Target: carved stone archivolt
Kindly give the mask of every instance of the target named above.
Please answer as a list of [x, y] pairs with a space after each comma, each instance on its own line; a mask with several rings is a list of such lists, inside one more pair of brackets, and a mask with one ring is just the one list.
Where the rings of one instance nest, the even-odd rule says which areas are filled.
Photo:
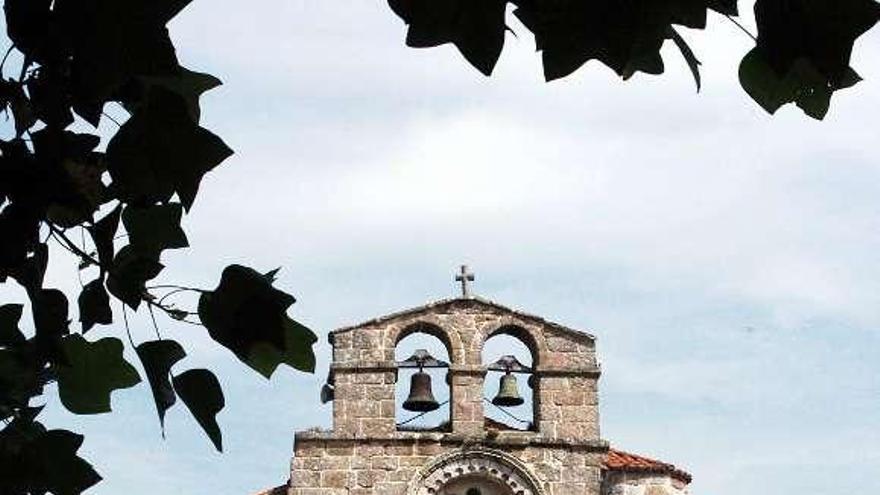
[[538, 482], [531, 474], [525, 465], [516, 458], [503, 452], [490, 449], [479, 448], [456, 451], [442, 455], [422, 468], [410, 485], [408, 495], [441, 495], [445, 493], [444, 488], [463, 479], [485, 480], [504, 488], [504, 492], [514, 495], [545, 495]]

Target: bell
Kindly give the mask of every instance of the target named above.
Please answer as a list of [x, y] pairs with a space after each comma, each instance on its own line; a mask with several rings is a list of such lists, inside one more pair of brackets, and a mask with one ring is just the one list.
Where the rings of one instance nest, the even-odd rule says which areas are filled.
[[517, 381], [516, 377], [508, 372], [500, 378], [499, 391], [495, 398], [492, 399], [492, 404], [501, 407], [506, 407], [517, 406], [523, 404], [524, 400], [518, 393]]
[[417, 412], [426, 412], [435, 410], [439, 408], [439, 404], [433, 396], [431, 384], [431, 376], [421, 370], [412, 375], [411, 382], [410, 394], [402, 406], [405, 410]]

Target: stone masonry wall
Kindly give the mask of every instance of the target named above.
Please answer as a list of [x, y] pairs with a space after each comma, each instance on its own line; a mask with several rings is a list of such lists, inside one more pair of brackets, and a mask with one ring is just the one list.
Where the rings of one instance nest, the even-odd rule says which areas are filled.
[[611, 472], [606, 474], [602, 488], [602, 495], [688, 495], [688, 484], [669, 475], [663, 474], [641, 473]]
[[[409, 486], [423, 467], [439, 456], [463, 448], [461, 443], [441, 441], [435, 433], [433, 439], [419, 440], [404, 437], [364, 440], [321, 439], [320, 435], [309, 438], [306, 433], [297, 436], [289, 495], [407, 495]], [[545, 495], [600, 495], [601, 460], [603, 456], [601, 446], [580, 451], [564, 445], [548, 446], [525, 445], [521, 444], [492, 445], [519, 459], [539, 482]]]
[[450, 375], [451, 379], [452, 429], [454, 433], [480, 435], [483, 428], [483, 379], [486, 371], [481, 362], [483, 342], [491, 336], [502, 333], [517, 337], [532, 350], [535, 376], [534, 409], [539, 436], [548, 438], [599, 439], [597, 383], [599, 372], [592, 337], [473, 300], [459, 300], [414, 313], [332, 333], [333, 361], [331, 368], [335, 388], [334, 431], [340, 434], [390, 433], [395, 430], [394, 390], [397, 376], [394, 355], [396, 344], [408, 334], [421, 332], [436, 336], [445, 343], [451, 360]]
[[[536, 487], [533, 495], [600, 495], [601, 466], [609, 445], [600, 439], [597, 388], [598, 373], [594, 337], [475, 298], [446, 301], [330, 333], [333, 355], [330, 380], [334, 387], [333, 430], [329, 432], [301, 432], [296, 435], [289, 495], [416, 495], [408, 491], [427, 465], [454, 453], [466, 453], [477, 447], [510, 456]], [[447, 433], [397, 431], [395, 420], [395, 388], [398, 375], [394, 348], [403, 337], [418, 332], [436, 336], [445, 344], [451, 361], [449, 370], [452, 429]], [[486, 370], [482, 362], [482, 346], [487, 339], [498, 334], [509, 334], [521, 340], [533, 353], [534, 412], [538, 431], [487, 431], [484, 427], [483, 401]]]

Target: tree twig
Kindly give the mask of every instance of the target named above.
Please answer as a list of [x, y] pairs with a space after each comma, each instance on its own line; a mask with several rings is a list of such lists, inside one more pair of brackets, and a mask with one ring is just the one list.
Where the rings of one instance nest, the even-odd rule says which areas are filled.
[[728, 14], [723, 14], [727, 19], [734, 24], [743, 32], [749, 36], [753, 41], [757, 42], [757, 37], [754, 35], [739, 22]]

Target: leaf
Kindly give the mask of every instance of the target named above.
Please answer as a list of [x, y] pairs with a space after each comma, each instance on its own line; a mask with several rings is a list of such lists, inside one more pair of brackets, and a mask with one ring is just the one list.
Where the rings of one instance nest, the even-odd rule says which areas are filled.
[[32, 255], [28, 257], [16, 267], [12, 274], [18, 283], [23, 286], [31, 297], [38, 292], [42, 287], [48, 263], [49, 252], [48, 245], [44, 243], [40, 243], [35, 246]]
[[206, 369], [192, 369], [172, 378], [175, 390], [194, 417], [211, 440], [217, 450], [222, 452], [222, 433], [216, 421], [216, 415], [225, 407], [225, 401], [221, 387], [215, 375]]
[[[143, 91], [147, 93], [156, 87], [171, 91], [179, 95], [185, 100], [188, 111], [193, 122], [198, 123], [200, 119], [200, 110], [199, 99], [202, 94], [221, 85], [221, 81], [213, 75], [192, 71], [181, 66], [179, 73], [173, 76], [153, 77], [144, 77], [140, 79], [144, 87]], [[129, 108], [136, 112], [137, 105], [128, 104]], [[148, 100], [150, 96], [145, 96], [140, 100]]]
[[185, 102], [179, 95], [160, 89], [154, 89], [151, 93], [150, 102], [131, 117], [110, 141], [107, 150], [108, 169], [113, 182], [111, 186], [121, 200], [138, 205], [146, 205], [170, 200], [173, 194], [177, 193], [185, 209], [189, 210], [194, 202], [202, 177], [233, 153], [220, 138], [193, 122]]
[[159, 253], [163, 250], [187, 247], [188, 243], [186, 236], [180, 226], [183, 209], [179, 203], [144, 207], [129, 206], [123, 212], [122, 219], [129, 236], [130, 245], [138, 251], [148, 253]]
[[739, 72], [741, 85], [751, 97], [769, 113], [773, 114], [786, 103], [795, 103], [808, 115], [818, 120], [822, 119], [828, 112], [833, 91], [827, 84], [826, 79], [805, 59], [801, 59], [793, 66], [785, 77], [779, 77], [768, 63], [761, 57], [759, 52], [753, 49], [742, 61]]
[[674, 28], [670, 27], [669, 32], [670, 37], [679, 49], [686, 61], [695, 81], [698, 93], [701, 88], [701, 77], [699, 67], [701, 64], [690, 47], [677, 31]]
[[448, 0], [444, 1], [418, 0], [389, 0], [389, 4], [396, 14], [408, 24], [407, 45], [413, 47], [431, 47], [453, 42], [467, 60], [482, 73], [487, 76], [491, 74], [503, 48], [506, 29], [505, 19], [505, 7], [508, 0]]
[[7, 0], [3, 3], [6, 17], [7, 34], [17, 48], [32, 60], [40, 60], [45, 56], [46, 44], [49, 29], [51, 0]]
[[21, 317], [23, 309], [23, 305], [19, 304], [5, 304], [0, 307], [0, 347], [4, 347], [18, 345], [25, 341], [25, 337], [18, 327], [18, 323]]
[[18, 346], [12, 347], [0, 348], [0, 418], [5, 418], [12, 415], [12, 411], [21, 411], [27, 407], [32, 398], [43, 393], [43, 383], [40, 379], [38, 366], [43, 366], [30, 351]]
[[740, 81], [747, 93], [767, 111], [771, 114], [784, 104], [795, 103], [809, 116], [820, 120], [826, 115], [833, 92], [850, 87], [860, 80], [849, 64], [855, 40], [880, 20], [880, 4], [872, 0], [794, 0], [783, 2], [772, 0], [758, 0], [755, 5], [755, 14], [758, 27], [757, 46], [745, 56], [740, 65]]
[[287, 316], [286, 309], [296, 301], [293, 297], [271, 286], [276, 271], [264, 275], [250, 268], [238, 265], [230, 265], [223, 271], [219, 285], [213, 292], [206, 292], [201, 295], [198, 309], [199, 317], [213, 339], [233, 352], [243, 362], [267, 378], [271, 376], [279, 364], [284, 363], [302, 371], [312, 371], [314, 367], [314, 357], [312, 346], [316, 339], [313, 333]]
[[172, 2], [143, 0], [132, 0], [124, 2], [97, 0], [57, 0], [54, 11], [57, 21], [69, 38], [67, 50], [71, 52], [72, 103], [75, 112], [96, 127], [99, 123], [103, 104], [112, 98], [121, 87], [138, 76], [174, 75], [179, 69], [177, 58], [165, 24], [170, 20], [167, 13], [178, 11], [177, 7], [168, 8]]
[[68, 301], [64, 293], [56, 289], [41, 289], [31, 297], [33, 318], [37, 337], [44, 339], [49, 339], [63, 336], [69, 334]]
[[315, 336], [307, 327], [287, 317], [284, 321], [284, 329], [285, 347], [283, 351], [264, 342], [256, 344], [251, 352], [251, 362], [253, 367], [264, 376], [270, 377], [279, 364], [283, 363], [295, 369], [306, 372], [313, 373], [315, 369], [315, 357], [311, 346], [316, 340]]
[[103, 275], [97, 279], [85, 285], [80, 294], [78, 301], [80, 317], [84, 334], [96, 324], [107, 325], [113, 323], [112, 313], [109, 297], [104, 287]]
[[535, 35], [537, 49], [542, 52], [545, 78], [549, 81], [569, 75], [589, 60], [597, 59], [626, 80], [637, 72], [660, 74], [664, 70], [660, 50], [674, 24], [697, 29], [705, 28], [708, 8], [727, 14], [736, 12], [736, 2], [731, 0], [642, 0], [627, 2], [608, 0], [585, 1], [575, 0], [546, 1], [540, 0], [511, 0], [517, 7], [513, 14]]
[[158, 253], [150, 254], [139, 252], [129, 245], [120, 249], [113, 261], [114, 270], [110, 273], [107, 282], [107, 289], [116, 297], [136, 311], [143, 299], [146, 282], [156, 277], [164, 267], [158, 260]]
[[107, 267], [112, 266], [114, 257], [114, 240], [118, 227], [122, 209], [122, 205], [118, 205], [109, 213], [88, 229], [95, 245], [99, 260], [102, 266], [102, 273], [106, 271]]
[[140, 382], [140, 378], [134, 367], [124, 359], [122, 354], [123, 348], [122, 342], [118, 339], [110, 337], [93, 342], [88, 341], [78, 334], [74, 334], [65, 338], [62, 345], [69, 364], [56, 366], [59, 394], [62, 404], [71, 412], [78, 414], [93, 414], [111, 411], [111, 394], [114, 390], [132, 387]]
[[102, 480], [89, 463], [76, 454], [83, 442], [83, 436], [62, 429], [46, 431], [39, 422], [16, 420], [0, 431], [0, 487], [4, 493], [15, 494], [30, 493], [34, 494], [50, 492], [56, 495], [78, 495]]
[[58, 429], [48, 431], [38, 439], [30, 449], [31, 459], [31, 465], [36, 464], [41, 467], [40, 476], [37, 480], [47, 490], [58, 495], [77, 495], [98, 483], [102, 479], [94, 470], [90, 464], [76, 454], [83, 442], [84, 436], [65, 430]]
[[160, 421], [163, 436], [164, 438], [164, 425], [165, 413], [176, 401], [175, 392], [169, 379], [172, 366], [186, 356], [185, 350], [175, 341], [171, 340], [159, 340], [145, 342], [137, 346], [136, 351], [144, 367], [153, 395]]
[[[16, 135], [19, 138], [36, 123], [37, 118], [30, 101], [24, 92], [23, 85], [12, 80], [4, 80], [0, 77], [0, 99], [2, 99], [2, 107], [4, 110], [6, 105], [10, 106], [14, 120]], [[6, 2], [6, 8], [8, 13], [10, 3]], [[39, 2], [29, 2], [35, 4]]]

